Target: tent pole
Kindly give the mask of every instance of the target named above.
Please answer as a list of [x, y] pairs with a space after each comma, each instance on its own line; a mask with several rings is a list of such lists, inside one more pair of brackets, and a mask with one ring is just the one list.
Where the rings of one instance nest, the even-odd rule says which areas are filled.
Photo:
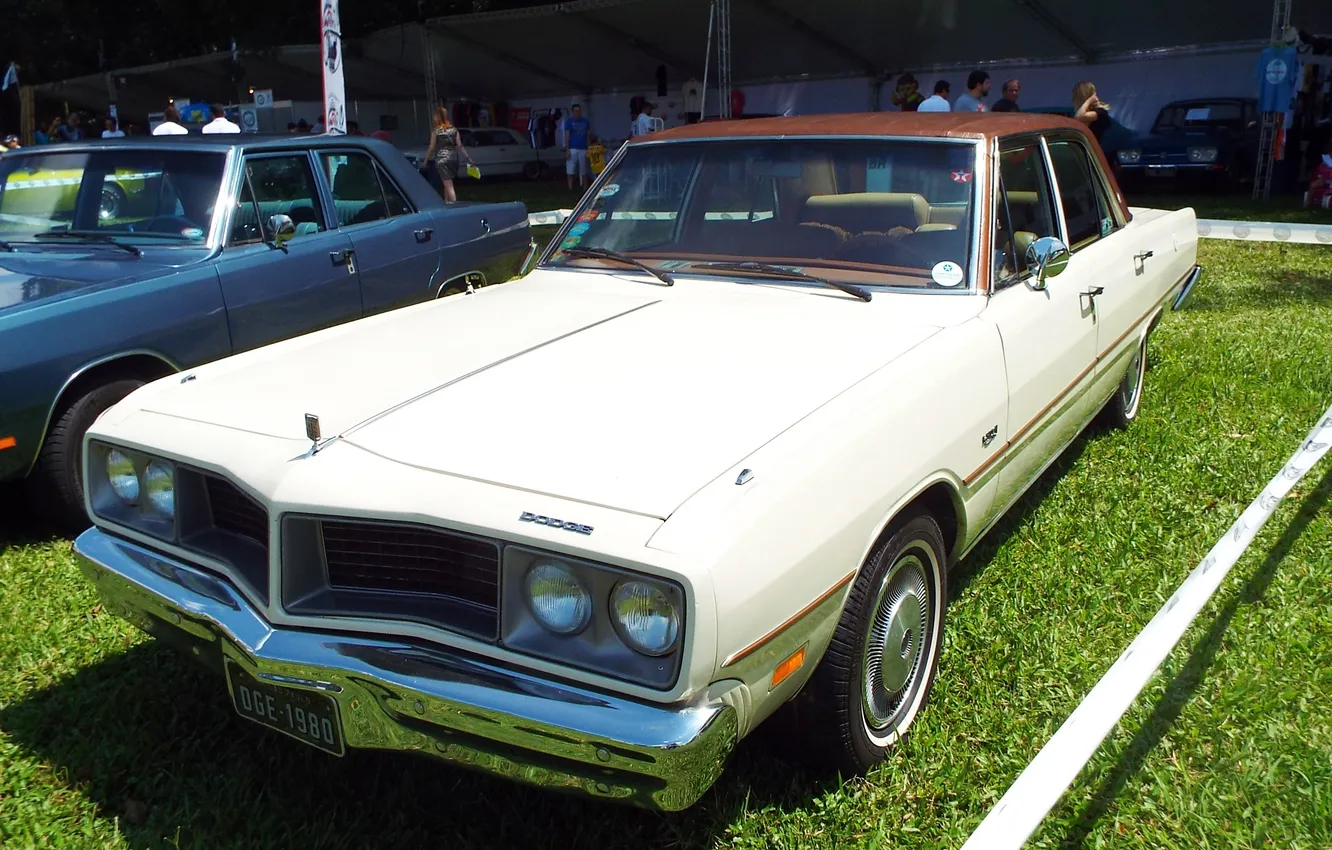
[[710, 4], [707, 44], [705, 51], [705, 56], [703, 86], [703, 96], [702, 111], [700, 115], [700, 122], [706, 117], [706, 104], [708, 93], [708, 89], [707, 84], [711, 61], [711, 49], [714, 19], [716, 10], [716, 0]]

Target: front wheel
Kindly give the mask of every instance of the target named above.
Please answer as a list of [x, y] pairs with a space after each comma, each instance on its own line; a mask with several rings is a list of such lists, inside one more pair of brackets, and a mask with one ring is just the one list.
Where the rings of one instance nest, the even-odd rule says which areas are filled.
[[144, 383], [137, 379], [121, 379], [94, 388], [65, 408], [52, 423], [39, 454], [38, 463], [30, 483], [34, 490], [34, 499], [43, 513], [54, 522], [69, 529], [86, 528], [89, 524], [84, 502], [82, 447], [84, 435], [101, 414]]
[[859, 774], [877, 763], [901, 740], [925, 703], [937, 672], [942, 639], [946, 585], [945, 544], [938, 523], [928, 513], [916, 512], [895, 521], [892, 531], [871, 555], [853, 585], [826, 654], [801, 694], [800, 719], [813, 756], [846, 774]]

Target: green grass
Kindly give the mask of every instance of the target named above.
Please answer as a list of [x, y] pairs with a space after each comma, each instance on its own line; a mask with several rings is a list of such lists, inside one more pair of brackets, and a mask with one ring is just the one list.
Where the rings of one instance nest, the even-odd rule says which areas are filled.
[[[104, 612], [73, 564], [69, 544], [34, 531], [11, 495], [0, 511], [0, 674], [0, 847], [124, 848], [435, 847], [929, 848], [958, 846], [1091, 686], [1297, 445], [1332, 396], [1332, 252], [1315, 246], [1208, 242], [1200, 250], [1207, 273], [1186, 310], [1167, 316], [1154, 337], [1142, 417], [1127, 431], [1084, 435], [953, 576], [941, 673], [930, 703], [903, 747], [871, 775], [842, 784], [798, 765], [778, 728], [766, 727], [741, 746], [718, 785], [691, 811], [665, 816], [549, 794], [419, 760], [366, 752], [335, 760], [235, 716], [221, 680]], [[1280, 508], [1167, 663], [1031, 842], [1034, 847], [1269, 847], [1307, 850], [1332, 846], [1332, 478], [1332, 462], [1324, 461]]]

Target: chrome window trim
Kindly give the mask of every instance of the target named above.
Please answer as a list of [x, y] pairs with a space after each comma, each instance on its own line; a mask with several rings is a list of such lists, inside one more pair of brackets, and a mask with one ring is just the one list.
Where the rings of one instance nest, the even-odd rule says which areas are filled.
[[[798, 133], [707, 137], [687, 139], [671, 139], [624, 143], [609, 160], [598, 179], [593, 182], [547, 245], [535, 267], [553, 270], [583, 270], [549, 266], [550, 260], [569, 230], [597, 197], [601, 188], [630, 148], [676, 145], [704, 145], [719, 142], [754, 142], [794, 140], [933, 143], [973, 147], [971, 207], [973, 211], [967, 272], [969, 287], [957, 290], [936, 290], [925, 287], [911, 288], [897, 287], [904, 291], [954, 295], [981, 295], [979, 272], [981, 267], [980, 242], [984, 212], [980, 193], [983, 186], [977, 176], [984, 174], [985, 143], [982, 138], [916, 135]], [[687, 207], [691, 200], [698, 173], [694, 173], [681, 205]]]

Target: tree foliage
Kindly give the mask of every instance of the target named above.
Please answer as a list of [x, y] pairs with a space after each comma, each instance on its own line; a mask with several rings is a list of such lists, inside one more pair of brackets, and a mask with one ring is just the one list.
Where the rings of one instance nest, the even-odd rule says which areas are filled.
[[[21, 82], [29, 84], [164, 61], [229, 49], [233, 37], [242, 50], [318, 41], [319, 0], [6, 0], [0, 39], [0, 60], [18, 62]], [[536, 6], [550, 0], [341, 0], [340, 8], [344, 36], [352, 37], [414, 20], [484, 10]]]

